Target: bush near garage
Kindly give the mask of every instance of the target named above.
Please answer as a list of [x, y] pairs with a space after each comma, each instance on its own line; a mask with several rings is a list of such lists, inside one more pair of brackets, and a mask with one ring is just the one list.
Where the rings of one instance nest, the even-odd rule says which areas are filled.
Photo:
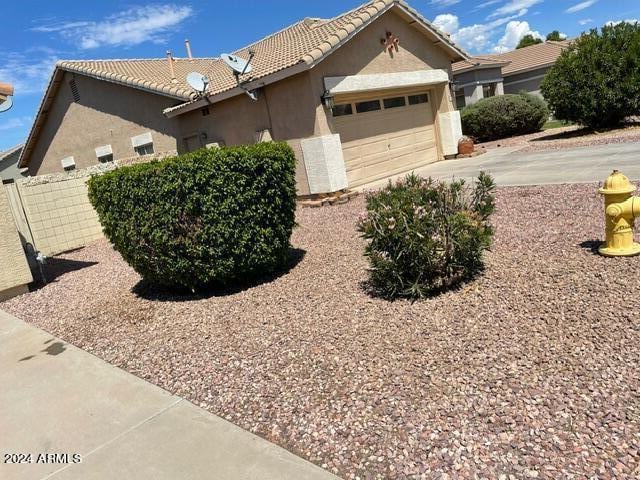
[[419, 299], [441, 292], [471, 278], [483, 268], [482, 254], [491, 244], [493, 231], [488, 219], [494, 210], [494, 181], [489, 175], [482, 172], [473, 186], [468, 185], [461, 179], [450, 183], [438, 182], [411, 174], [403, 180], [367, 196], [366, 205], [367, 210], [358, 223], [358, 228], [367, 242], [365, 253], [370, 262], [370, 274], [368, 284], [373, 294], [388, 299], [404, 298]]
[[461, 113], [461, 117], [463, 133], [481, 142], [493, 140], [536, 132], [540, 130], [549, 117], [549, 111], [544, 101], [536, 96], [524, 92], [516, 94], [510, 94], [482, 99], [475, 103], [464, 108]]
[[573, 44], [563, 52], [542, 81], [541, 90], [556, 118], [581, 124], [596, 129], [616, 126], [628, 117], [640, 114], [640, 24], [623, 22], [616, 25], [604, 26], [599, 32], [596, 28], [577, 38]]
[[256, 145], [215, 149], [204, 149], [162, 161], [125, 167], [91, 178], [89, 182], [89, 197], [97, 212], [105, 234], [119, 253], [144, 279], [155, 285], [193, 291], [210, 286], [228, 286], [245, 283], [280, 269], [289, 261], [290, 237], [295, 224], [295, 210], [296, 202], [294, 153], [286, 143], [261, 143]]

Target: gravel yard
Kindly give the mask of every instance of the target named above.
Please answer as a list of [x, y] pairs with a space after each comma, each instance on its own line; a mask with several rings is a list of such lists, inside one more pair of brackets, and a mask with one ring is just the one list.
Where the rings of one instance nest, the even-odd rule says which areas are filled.
[[185, 398], [346, 478], [640, 478], [640, 258], [605, 259], [591, 251], [603, 234], [602, 201], [593, 185], [502, 188], [498, 193], [495, 247], [486, 255], [487, 269], [482, 277], [460, 289], [426, 301], [390, 303], [367, 296], [359, 285], [366, 276], [362, 242], [354, 227], [364, 204], [362, 197], [341, 206], [300, 210], [292, 244], [305, 253], [291, 270], [272, 281], [241, 291], [196, 298], [158, 296], [136, 287], [140, 279], [104, 241], [63, 256], [54, 264], [57, 279], [40, 290], [4, 303], [0, 307], [104, 359]]
[[561, 127], [531, 134], [514, 137], [478, 144], [477, 147], [491, 149], [505, 147], [523, 147], [518, 151], [523, 153], [530, 152], [565, 149], [597, 145], [640, 142], [640, 123], [637, 122], [624, 127], [598, 133], [576, 126]]

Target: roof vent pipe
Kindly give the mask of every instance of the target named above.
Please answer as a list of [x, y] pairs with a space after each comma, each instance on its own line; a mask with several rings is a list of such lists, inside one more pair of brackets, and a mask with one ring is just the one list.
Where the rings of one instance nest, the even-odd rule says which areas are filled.
[[177, 83], [173, 64], [174, 60], [172, 56], [172, 52], [168, 49], [166, 53], [169, 67], [169, 70], [171, 78], [171, 82], [173, 83]]
[[190, 43], [189, 39], [186, 39], [185, 41], [185, 45], [187, 53], [188, 58], [191, 62], [193, 59]]

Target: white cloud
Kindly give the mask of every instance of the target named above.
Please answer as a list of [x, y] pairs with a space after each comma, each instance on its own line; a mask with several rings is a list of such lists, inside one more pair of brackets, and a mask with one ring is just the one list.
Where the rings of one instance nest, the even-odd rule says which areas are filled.
[[482, 9], [495, 4], [499, 3], [502, 0], [488, 0], [476, 6], [477, 7], [473, 10], [477, 10]]
[[640, 23], [640, 19], [624, 19], [626, 20], [613, 21], [609, 21], [605, 23], [605, 25], [610, 26], [614, 26], [622, 23], [626, 23], [633, 24]]
[[433, 6], [440, 7], [440, 8], [454, 5], [460, 2], [462, 0], [430, 0], [430, 4]]
[[532, 31], [528, 22], [526, 21], [510, 21], [506, 26], [504, 34], [493, 49], [493, 53], [503, 53], [514, 49], [522, 38], [527, 35], [532, 35], [534, 38], [543, 39], [542, 35], [536, 31]]
[[595, 4], [598, 0], [588, 0], [578, 3], [571, 7], [565, 10], [566, 13], [575, 13], [586, 9], [590, 7]]
[[43, 57], [37, 57], [20, 53], [8, 53], [0, 64], [0, 79], [5, 82], [11, 83], [14, 87], [16, 97], [42, 92], [53, 70], [55, 63], [58, 59], [56, 55], [50, 54]]
[[459, 27], [459, 20], [457, 16], [450, 14], [441, 14], [434, 19], [432, 23], [441, 30], [449, 34], [452, 34], [458, 31]]
[[92, 49], [104, 46], [130, 46], [149, 41], [157, 43], [164, 41], [164, 35], [193, 14], [191, 7], [171, 5], [164, 5], [144, 6], [134, 7], [97, 22], [93, 21], [76, 21], [35, 27], [33, 30], [41, 32], [54, 32], [59, 34], [70, 41], [78, 42], [77, 46], [82, 49]]
[[4, 131], [11, 130], [28, 126], [31, 122], [31, 117], [19, 117], [17, 118], [12, 118], [3, 122], [0, 122], [0, 131]]
[[585, 18], [587, 19], [582, 19], [577, 22], [582, 26], [589, 24], [594, 22], [594, 20], [590, 18]]
[[543, 2], [545, 0], [510, 0], [490, 14], [488, 18], [493, 18], [508, 15], [515, 15], [519, 17], [523, 16], [527, 13], [529, 8], [535, 5]]
[[466, 50], [475, 51], [480, 51], [484, 49], [489, 49], [492, 37], [498, 32], [498, 28], [516, 17], [514, 16], [499, 19], [483, 24], [474, 24], [460, 28], [458, 16], [450, 14], [444, 14], [434, 18], [434, 24], [451, 35], [452, 40]]

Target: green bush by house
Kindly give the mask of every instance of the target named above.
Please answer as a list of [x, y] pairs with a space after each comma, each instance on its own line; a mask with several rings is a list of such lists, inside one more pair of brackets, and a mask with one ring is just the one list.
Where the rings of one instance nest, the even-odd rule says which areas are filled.
[[195, 290], [208, 286], [224, 286], [247, 282], [281, 268], [288, 261], [291, 234], [295, 223], [295, 159], [291, 148], [285, 143], [261, 143], [256, 145], [216, 149], [204, 149], [162, 161], [126, 167], [91, 178], [89, 185], [89, 197], [97, 212], [105, 234], [125, 260], [145, 279], [156, 285], [174, 288]]
[[599, 31], [594, 29], [576, 39], [572, 46], [563, 52], [542, 81], [541, 90], [556, 118], [577, 123], [594, 128], [610, 127], [619, 124], [627, 117], [640, 114], [640, 25], [623, 22], [617, 25], [605, 26]]
[[479, 141], [489, 141], [508, 137], [536, 132], [540, 130], [549, 116], [549, 111], [544, 101], [536, 96], [524, 92], [517, 94], [511, 94], [486, 98], [464, 108], [461, 113], [463, 133]]
[[425, 297], [444, 290], [472, 277], [483, 268], [482, 252], [490, 246], [493, 234], [489, 219], [494, 209], [494, 183], [489, 175], [481, 173], [474, 186], [470, 187], [462, 180], [445, 183], [440, 183], [411, 174], [404, 181], [388, 185], [385, 189], [367, 196], [367, 213], [359, 220], [358, 229], [368, 241], [365, 253], [371, 264], [369, 283], [374, 294], [389, 299], [401, 297], [414, 299]]

